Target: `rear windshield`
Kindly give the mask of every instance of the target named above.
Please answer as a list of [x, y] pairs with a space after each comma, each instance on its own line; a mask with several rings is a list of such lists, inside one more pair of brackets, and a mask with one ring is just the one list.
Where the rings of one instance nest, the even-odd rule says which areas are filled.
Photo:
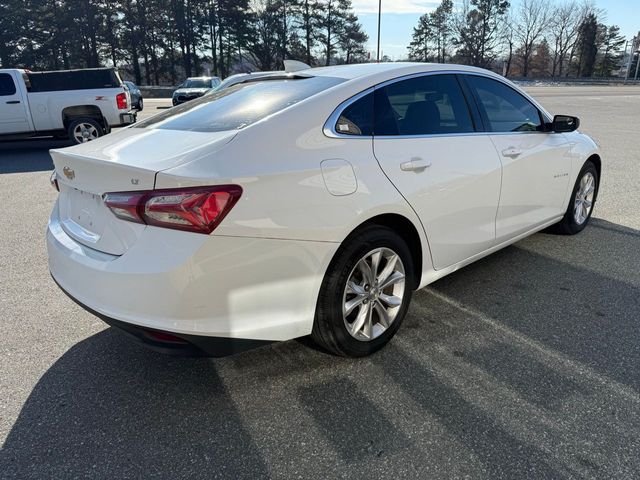
[[212, 84], [211, 79], [188, 79], [182, 84], [182, 88], [210, 88]]
[[276, 80], [238, 84], [171, 108], [164, 112], [136, 124], [133, 128], [158, 128], [162, 129], [207, 132], [212, 132], [241, 129], [344, 81], [344, 79], [329, 77], [299, 77], [294, 79]]

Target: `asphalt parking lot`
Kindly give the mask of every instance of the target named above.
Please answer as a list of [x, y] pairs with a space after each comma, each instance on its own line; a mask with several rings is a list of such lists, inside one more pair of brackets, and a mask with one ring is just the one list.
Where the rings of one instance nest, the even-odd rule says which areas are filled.
[[[0, 144], [0, 466], [0, 478], [321, 478], [537, 478], [640, 478], [640, 153], [640, 87], [536, 87], [528, 90], [553, 112], [579, 115], [584, 130], [600, 142], [604, 153], [603, 185], [591, 226], [575, 238], [537, 234], [418, 291], [402, 329], [387, 348], [369, 358], [356, 360], [333, 357], [310, 347], [306, 340], [284, 342], [224, 359], [181, 359], [146, 351], [77, 306], [58, 290], [48, 274], [44, 238], [46, 222], [56, 195], [48, 181], [52, 165], [47, 149], [65, 144], [48, 140]], [[145, 99], [145, 116], [167, 101]]]

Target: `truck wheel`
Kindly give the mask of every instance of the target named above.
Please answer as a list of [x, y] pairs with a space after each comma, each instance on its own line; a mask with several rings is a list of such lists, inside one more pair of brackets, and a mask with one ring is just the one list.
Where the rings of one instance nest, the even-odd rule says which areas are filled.
[[88, 142], [96, 139], [103, 135], [104, 135], [104, 130], [101, 124], [93, 118], [78, 118], [71, 122], [67, 130], [69, 138], [79, 144]]

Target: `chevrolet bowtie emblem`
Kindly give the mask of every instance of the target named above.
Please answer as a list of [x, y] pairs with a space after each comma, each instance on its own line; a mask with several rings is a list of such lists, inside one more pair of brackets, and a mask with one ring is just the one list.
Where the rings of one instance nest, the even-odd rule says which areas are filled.
[[69, 180], [73, 180], [75, 178], [75, 174], [74, 170], [67, 166], [66, 165], [63, 169], [63, 173]]

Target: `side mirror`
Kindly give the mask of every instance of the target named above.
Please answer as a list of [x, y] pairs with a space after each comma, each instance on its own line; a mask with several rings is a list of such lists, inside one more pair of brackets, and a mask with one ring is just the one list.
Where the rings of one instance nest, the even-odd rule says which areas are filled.
[[553, 131], [559, 133], [563, 133], [572, 132], [578, 129], [580, 125], [580, 120], [576, 117], [564, 115], [556, 115], [553, 120], [552, 127]]

